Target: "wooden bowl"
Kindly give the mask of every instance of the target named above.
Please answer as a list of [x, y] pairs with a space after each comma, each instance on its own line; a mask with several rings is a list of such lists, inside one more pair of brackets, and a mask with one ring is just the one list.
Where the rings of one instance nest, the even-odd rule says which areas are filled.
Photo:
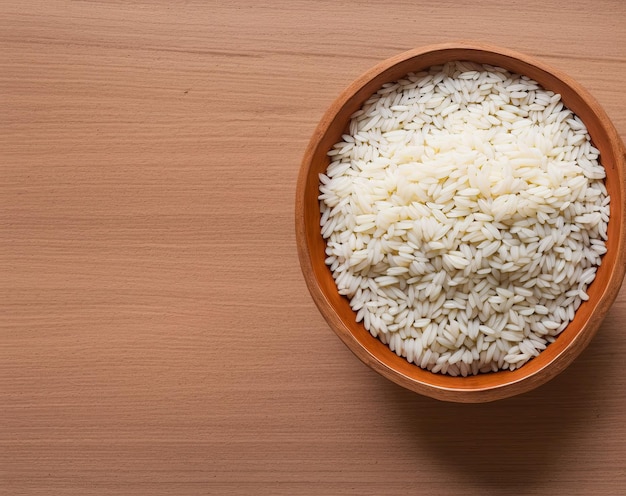
[[[303, 158], [296, 191], [296, 230], [298, 251], [302, 270], [311, 295], [328, 324], [357, 357], [374, 370], [397, 384], [421, 394], [442, 400], [461, 402], [486, 402], [526, 392], [546, 382], [564, 370], [586, 347], [597, 331], [606, 313], [618, 294], [626, 270], [625, 188], [626, 150], [616, 130], [598, 103], [584, 88], [567, 75], [525, 55], [489, 45], [470, 43], [450, 43], [411, 50], [380, 63], [353, 82], [328, 109], [314, 132]], [[467, 377], [452, 377], [427, 371], [398, 356], [355, 321], [355, 315], [345, 297], [339, 295], [330, 271], [325, 264], [325, 242], [320, 233], [319, 187], [318, 174], [325, 171], [329, 163], [327, 153], [345, 131], [351, 115], [375, 92], [385, 83], [399, 79], [406, 74], [454, 60], [466, 60], [502, 67], [512, 72], [529, 76], [547, 89], [561, 94], [563, 102], [586, 123], [594, 145], [601, 153], [600, 159], [606, 170], [606, 186], [611, 198], [611, 215], [609, 220], [607, 249], [594, 281], [588, 289], [589, 300], [582, 303], [573, 320], [554, 342], [536, 357], [515, 371], [502, 371]]]

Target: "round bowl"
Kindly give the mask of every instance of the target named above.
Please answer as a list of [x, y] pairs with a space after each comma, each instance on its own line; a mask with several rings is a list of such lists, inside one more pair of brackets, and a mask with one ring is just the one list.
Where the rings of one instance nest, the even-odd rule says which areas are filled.
[[[450, 43], [419, 48], [398, 55], [380, 63], [353, 82], [328, 109], [316, 129], [304, 154], [297, 185], [295, 214], [298, 251], [303, 274], [314, 301], [330, 327], [358, 358], [381, 375], [412, 391], [441, 400], [461, 402], [483, 402], [496, 400], [526, 392], [546, 382], [564, 370], [586, 347], [596, 333], [606, 313], [618, 294], [626, 270], [625, 188], [626, 150], [616, 130], [601, 107], [584, 88], [567, 75], [525, 55], [490, 45], [470, 43]], [[465, 377], [454, 377], [433, 373], [417, 366], [398, 356], [357, 322], [347, 298], [339, 295], [330, 270], [325, 264], [325, 242], [320, 232], [319, 186], [318, 175], [326, 170], [329, 160], [326, 154], [346, 130], [351, 115], [385, 83], [399, 79], [406, 74], [454, 60], [466, 60], [498, 66], [534, 79], [544, 87], [562, 95], [563, 102], [584, 121], [595, 147], [601, 151], [600, 160], [606, 170], [606, 186], [611, 199], [611, 214], [608, 227], [607, 251], [594, 281], [588, 288], [589, 300], [581, 304], [573, 320], [554, 342], [537, 356], [518, 369]]]

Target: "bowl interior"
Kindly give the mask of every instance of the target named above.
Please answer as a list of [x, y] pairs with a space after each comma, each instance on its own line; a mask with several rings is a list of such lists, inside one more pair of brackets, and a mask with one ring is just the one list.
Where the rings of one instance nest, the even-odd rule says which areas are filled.
[[[408, 52], [383, 62], [354, 82], [329, 109], [313, 135], [303, 161], [296, 200], [296, 218], [299, 253], [304, 276], [315, 302], [331, 327], [359, 358], [378, 372], [397, 383], [414, 391], [440, 399], [465, 402], [488, 401], [527, 391], [545, 382], [559, 373], [585, 348], [597, 330], [604, 315], [615, 298], [624, 276], [624, 231], [623, 226], [624, 204], [624, 153], [620, 138], [604, 112], [591, 96], [571, 78], [523, 55], [497, 48], [471, 45], [443, 45]], [[594, 281], [588, 289], [589, 300], [581, 305], [574, 319], [553, 343], [537, 357], [515, 371], [503, 371], [468, 377], [451, 377], [424, 370], [398, 356], [355, 321], [355, 316], [346, 298], [339, 295], [330, 271], [325, 264], [325, 242], [319, 232], [318, 174], [325, 171], [329, 162], [326, 153], [345, 131], [351, 114], [360, 108], [364, 101], [385, 83], [399, 79], [408, 73], [455, 60], [465, 60], [499, 66], [513, 72], [529, 76], [545, 88], [561, 94], [563, 102], [586, 123], [594, 145], [602, 152], [600, 159], [607, 172], [606, 186], [611, 199], [611, 215], [608, 228], [607, 251]]]

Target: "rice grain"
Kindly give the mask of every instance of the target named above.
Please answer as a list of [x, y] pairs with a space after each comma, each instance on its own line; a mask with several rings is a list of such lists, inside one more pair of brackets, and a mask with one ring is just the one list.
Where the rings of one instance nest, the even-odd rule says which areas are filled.
[[423, 368], [453, 376], [519, 368], [547, 347], [574, 317], [596, 275], [606, 244], [611, 202], [603, 182], [605, 172], [583, 122], [561, 103], [560, 95], [542, 88], [533, 80], [496, 67], [456, 61], [384, 85], [350, 118], [349, 131], [328, 153], [331, 163], [319, 179], [320, 225], [326, 244], [326, 260], [340, 293], [349, 299], [357, 321], [398, 355]]

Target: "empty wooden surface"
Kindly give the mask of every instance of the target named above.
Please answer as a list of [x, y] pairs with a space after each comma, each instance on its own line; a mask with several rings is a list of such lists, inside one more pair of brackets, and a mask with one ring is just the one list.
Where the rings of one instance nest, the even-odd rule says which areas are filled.
[[308, 294], [298, 265], [293, 224], [293, 202], [299, 162], [314, 127], [328, 105], [347, 84], [378, 61], [416, 46], [458, 39], [486, 41], [528, 53], [570, 74], [592, 91], [626, 139], [626, 4], [620, 0], [499, 2], [443, 1], [438, 2], [160, 1], [0, 2], [0, 495], [455, 494], [623, 494], [626, 490], [626, 377], [622, 369], [626, 347], [626, 286], [588, 350], [561, 376], [532, 393], [483, 406], [448, 404], [415, 395], [385, 380], [362, 365], [327, 327]]

